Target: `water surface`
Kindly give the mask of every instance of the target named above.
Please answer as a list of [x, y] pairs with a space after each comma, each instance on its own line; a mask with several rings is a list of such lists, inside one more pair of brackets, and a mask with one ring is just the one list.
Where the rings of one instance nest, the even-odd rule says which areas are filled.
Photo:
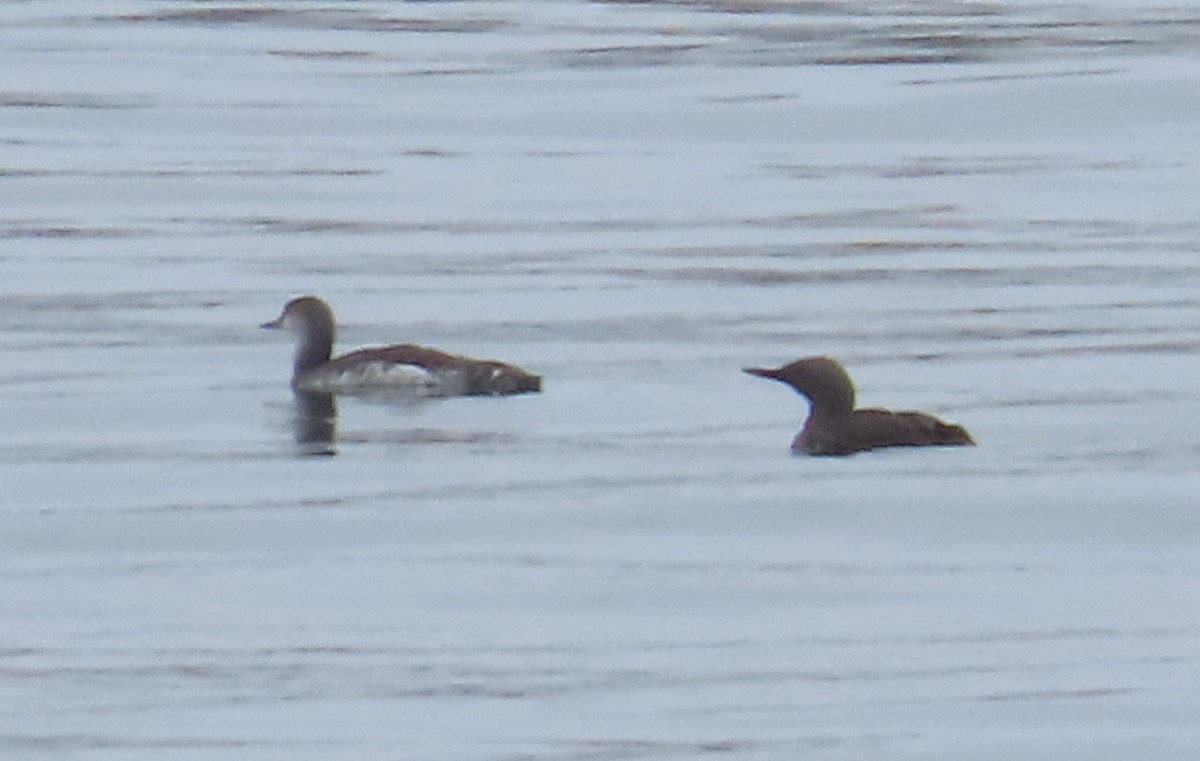
[[[1127, 3], [548, 3], [19, 3], [0, 9], [0, 375], [6, 435], [1, 442], [0, 747], [6, 757], [559, 759], [734, 758], [1193, 758], [1197, 749], [1197, 518], [1200, 176], [1200, 9]], [[298, 293], [323, 295], [342, 318], [342, 347], [407, 340], [518, 363], [546, 376], [543, 396], [396, 403], [339, 399], [331, 456], [313, 457], [287, 386], [291, 347], [256, 327]], [[863, 404], [926, 409], [969, 427], [976, 449], [888, 451], [841, 460], [791, 458], [786, 449], [805, 408], [787, 389], [743, 376], [739, 369], [821, 352], [841, 357], [857, 379]]]

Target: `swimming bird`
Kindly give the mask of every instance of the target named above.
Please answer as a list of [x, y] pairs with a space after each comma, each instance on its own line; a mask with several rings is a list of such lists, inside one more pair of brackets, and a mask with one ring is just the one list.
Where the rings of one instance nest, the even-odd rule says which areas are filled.
[[332, 349], [336, 330], [333, 311], [324, 301], [314, 296], [303, 296], [289, 301], [278, 318], [262, 325], [263, 329], [284, 329], [297, 334], [297, 343], [291, 387], [297, 391], [323, 393], [368, 393], [392, 391], [418, 396], [506, 395], [541, 391], [541, 377], [514, 366], [493, 360], [482, 360], [448, 353], [424, 346], [405, 344], [359, 349], [332, 359]]
[[855, 388], [848, 374], [841, 364], [828, 356], [803, 358], [778, 368], [744, 368], [747, 374], [784, 382], [810, 401], [810, 412], [801, 431], [795, 437], [791, 446], [793, 452], [814, 455], [846, 455], [878, 448], [900, 446], [947, 446], [974, 445], [974, 441], [963, 427], [945, 422], [927, 413], [878, 409], [855, 409]]

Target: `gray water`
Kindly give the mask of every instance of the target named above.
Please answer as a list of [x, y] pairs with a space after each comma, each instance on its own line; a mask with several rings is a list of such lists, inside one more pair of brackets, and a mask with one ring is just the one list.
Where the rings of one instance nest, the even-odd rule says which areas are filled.
[[[1198, 454], [1200, 314], [1200, 7], [1127, 3], [615, 2], [99, 3], [62, 1], [0, 5], [0, 573], [0, 750], [5, 758], [574, 759], [709, 758], [1194, 758], [1200, 747]], [[546, 376], [542, 396], [396, 403], [340, 399], [331, 457], [310, 457], [288, 386], [291, 346], [256, 327], [302, 292], [326, 297], [342, 321], [342, 348], [407, 340], [514, 362]], [[740, 368], [824, 353], [839, 357], [855, 376], [863, 404], [924, 409], [968, 426], [980, 444], [972, 449], [893, 450], [827, 461], [787, 453], [805, 406], [789, 389], [742, 375]]]

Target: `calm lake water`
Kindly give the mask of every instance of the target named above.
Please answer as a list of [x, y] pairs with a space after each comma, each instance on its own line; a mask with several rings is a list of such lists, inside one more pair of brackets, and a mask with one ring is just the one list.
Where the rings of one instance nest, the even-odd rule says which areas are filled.
[[[1200, 750], [1200, 372], [1200, 6], [1128, 3], [620, 2], [61, 2], [0, 5], [0, 566], [0, 752], [6, 758], [570, 759], [747, 758], [1193, 759]], [[342, 320], [341, 348], [408, 340], [514, 362], [546, 376], [542, 396], [396, 403], [340, 399], [331, 457], [310, 457], [288, 386], [291, 345], [257, 326], [302, 292], [326, 297]], [[739, 372], [809, 354], [837, 355], [855, 376], [863, 404], [924, 409], [968, 426], [978, 448], [879, 452], [845, 459], [795, 458], [787, 450], [806, 408], [788, 389]]]

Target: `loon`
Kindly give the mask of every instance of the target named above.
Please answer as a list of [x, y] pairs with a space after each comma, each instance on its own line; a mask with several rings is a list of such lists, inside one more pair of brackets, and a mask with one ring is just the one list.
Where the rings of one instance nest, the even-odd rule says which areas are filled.
[[744, 372], [754, 376], [780, 381], [790, 386], [810, 401], [810, 411], [802, 429], [795, 437], [791, 446], [792, 452], [813, 455], [842, 456], [884, 447], [909, 446], [950, 446], [975, 445], [973, 439], [963, 427], [943, 421], [927, 413], [878, 409], [855, 409], [855, 388], [843, 366], [832, 358], [820, 356], [803, 358], [777, 368], [745, 368]]
[[393, 391], [415, 396], [509, 395], [541, 392], [541, 377], [509, 364], [451, 354], [432, 348], [411, 344], [364, 348], [333, 358], [332, 349], [336, 329], [333, 311], [324, 301], [314, 296], [302, 296], [289, 301], [278, 318], [262, 325], [263, 329], [285, 329], [298, 335], [291, 386], [297, 392], [351, 394], [361, 394]]

